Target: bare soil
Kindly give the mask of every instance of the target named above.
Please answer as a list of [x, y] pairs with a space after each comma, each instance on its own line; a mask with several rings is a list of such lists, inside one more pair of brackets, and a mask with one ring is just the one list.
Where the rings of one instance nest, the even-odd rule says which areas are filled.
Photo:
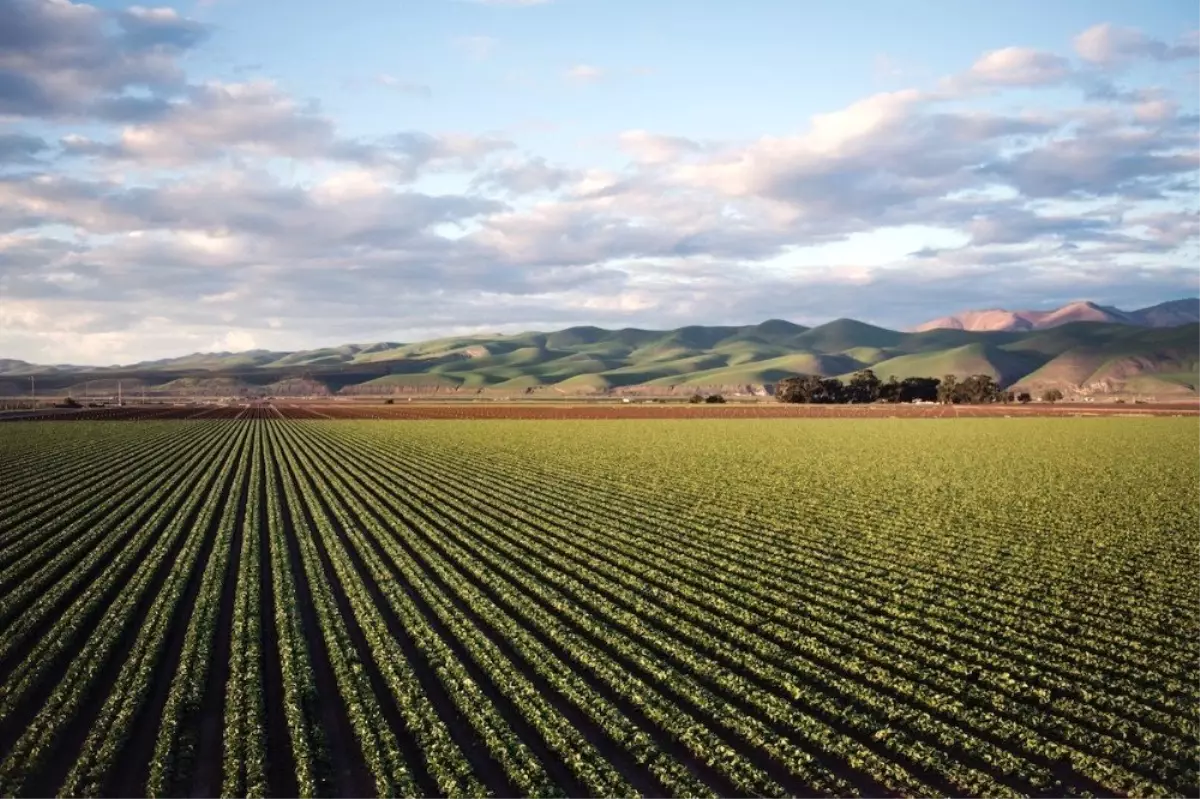
[[536, 420], [803, 418], [930, 418], [1160, 416], [1200, 416], [1200, 402], [1150, 403], [1056, 403], [967, 405], [912, 404], [829, 405], [782, 404], [768, 399], [759, 403], [737, 402], [715, 405], [580, 402], [404, 402], [393, 405], [378, 403], [303, 402], [218, 406], [152, 406], [97, 409], [8, 417], [0, 416], [0, 421], [61, 421], [234, 420], [285, 418], [292, 420], [476, 420], [499, 419]]

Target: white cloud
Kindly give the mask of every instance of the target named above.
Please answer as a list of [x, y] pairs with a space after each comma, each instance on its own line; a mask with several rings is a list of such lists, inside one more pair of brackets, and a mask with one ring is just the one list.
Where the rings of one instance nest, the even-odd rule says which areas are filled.
[[256, 339], [252, 333], [242, 330], [231, 330], [222, 337], [213, 341], [207, 349], [211, 351], [219, 351], [238, 352], [256, 349]]
[[1160, 61], [1195, 59], [1200, 53], [1200, 42], [1195, 31], [1191, 31], [1174, 44], [1155, 39], [1136, 29], [1104, 23], [1090, 28], [1079, 34], [1074, 41], [1076, 53], [1084, 60], [1102, 67], [1117, 67], [1138, 59], [1150, 59]]
[[[348, 137], [322, 108], [268, 81], [198, 83], [184, 79], [181, 57], [207, 33], [172, 10], [136, 8], [105, 17], [83, 6], [40, 0], [38, 23], [26, 45], [0, 53], [0, 69], [34, 76], [35, 93], [1, 98], [11, 116], [54, 122], [82, 119], [80, 127], [6, 128], [0, 142], [0, 310], [4, 355], [37, 355], [43, 360], [133, 360], [154, 340], [168, 352], [324, 343], [462, 328], [463, 318], [497, 329], [592, 322], [660, 326], [696, 322], [867, 315], [866, 308], [909, 308], [919, 320], [994, 294], [1017, 306], [1030, 293], [1072, 289], [1071, 270], [1106, 298], [1186, 286], [1200, 230], [1193, 210], [1198, 163], [1194, 124], [1177, 96], [1162, 88], [1114, 85], [1101, 68], [1136, 58], [1176, 59], [1185, 47], [1107, 28], [1085, 32], [1077, 43], [1086, 65], [1075, 69], [1060, 55], [1015, 46], [986, 53], [930, 90], [905, 89], [866, 96], [749, 142], [719, 142], [635, 126], [607, 139], [613, 161], [564, 165], [489, 133], [398, 130], [367, 140]], [[1007, 91], [1044, 86], [1082, 88], [1080, 105], [1012, 111]], [[937, 234], [912, 244], [912, 258], [891, 255], [886, 231], [918, 225]], [[428, 86], [382, 72], [353, 84], [428, 96]], [[580, 82], [626, 76], [638, 71], [578, 64], [569, 77]], [[494, 53], [496, 40], [483, 36], [455, 41], [464, 54], [482, 60]], [[96, 76], [80, 75], [77, 49], [100, 61]], [[838, 247], [849, 242], [872, 257], [841, 257]], [[127, 86], [153, 85], [132, 103]], [[904, 323], [881, 312], [874, 322]], [[993, 112], [973, 105], [985, 95]], [[301, 180], [285, 176], [292, 161]]]
[[598, 81], [606, 75], [605, 71], [598, 67], [586, 64], [578, 64], [569, 68], [564, 74], [567, 80], [578, 83], [585, 83]]
[[620, 147], [638, 161], [647, 164], [664, 163], [676, 160], [688, 153], [698, 152], [702, 149], [700, 144], [684, 137], [654, 134], [644, 130], [631, 130], [620, 133], [618, 139]]
[[[209, 28], [168, 8], [131, 7], [113, 15], [91, 5], [63, 0], [7, 0], [0, 4], [0, 30], [6, 31], [0, 49], [0, 69], [4, 90], [0, 92], [0, 116], [58, 119], [97, 117], [108, 119], [135, 119], [155, 114], [164, 100], [181, 89], [185, 83], [180, 63], [183, 56], [208, 38]], [[126, 96], [125, 90], [137, 87], [149, 90], [149, 96]]]
[[1065, 58], [1047, 52], [1021, 47], [1009, 47], [987, 53], [975, 62], [967, 73], [967, 80], [981, 85], [1023, 87], [1050, 85], [1064, 81], [1070, 74], [1070, 66]]

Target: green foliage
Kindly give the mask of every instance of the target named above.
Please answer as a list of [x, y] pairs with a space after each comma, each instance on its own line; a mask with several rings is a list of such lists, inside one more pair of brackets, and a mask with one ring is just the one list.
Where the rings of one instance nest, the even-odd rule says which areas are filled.
[[814, 375], [802, 375], [781, 380], [775, 387], [775, 396], [778, 401], [792, 403], [813, 403], [820, 404], [890, 402], [986, 402], [997, 401], [1002, 395], [986, 375], [975, 378], [964, 387], [952, 374], [943, 379], [919, 377], [908, 377], [901, 381], [893, 377], [886, 382], [880, 381], [871, 369], [866, 369], [855, 374], [847, 386], [837, 378], [824, 378]]
[[1042, 401], [1050, 403], [1054, 403], [1060, 401], [1064, 398], [1063, 391], [1053, 388], [1043, 392], [1042, 397]]
[[882, 382], [871, 369], [865, 369], [853, 374], [845, 389], [845, 395], [849, 402], [856, 403], [871, 403], [877, 401], [881, 394]]
[[782, 402], [828, 404], [840, 403], [848, 400], [845, 388], [838, 378], [825, 378], [815, 375], [803, 375], [784, 379], [776, 385], [775, 394], [777, 399]]
[[[1200, 658], [1200, 553], [1190, 532], [1200, 528], [1195, 419], [961, 419], [957, 420], [728, 420], [456, 423], [232, 421], [11, 424], [0, 435], [0, 665], [0, 717], [8, 745], [0, 756], [0, 794], [98, 795], [144, 774], [146, 794], [196, 793], [200, 774], [222, 795], [282, 795], [275, 768], [286, 763], [299, 796], [342, 793], [351, 774], [331, 769], [336, 754], [379, 795], [519, 795], [678, 795], [1197, 795], [1196, 664]], [[788, 385], [824, 392], [822, 378]], [[904, 383], [882, 383], [881, 400]]]

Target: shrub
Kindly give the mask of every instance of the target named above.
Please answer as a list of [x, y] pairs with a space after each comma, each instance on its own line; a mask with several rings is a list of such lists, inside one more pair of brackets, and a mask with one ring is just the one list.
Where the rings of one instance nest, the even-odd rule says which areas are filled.
[[706, 397], [704, 401], [709, 404], [722, 404], [726, 402], [725, 398], [719, 394], [714, 394]]

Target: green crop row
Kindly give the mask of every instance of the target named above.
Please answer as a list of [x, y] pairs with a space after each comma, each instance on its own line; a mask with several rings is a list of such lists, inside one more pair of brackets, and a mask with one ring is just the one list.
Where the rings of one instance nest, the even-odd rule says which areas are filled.
[[735, 420], [551, 422], [295, 422], [258, 411], [225, 421], [19, 424], [0, 443], [0, 795], [182, 794], [448, 796], [788, 796], [1179, 796], [1200, 794], [1200, 553], [1195, 420]]

